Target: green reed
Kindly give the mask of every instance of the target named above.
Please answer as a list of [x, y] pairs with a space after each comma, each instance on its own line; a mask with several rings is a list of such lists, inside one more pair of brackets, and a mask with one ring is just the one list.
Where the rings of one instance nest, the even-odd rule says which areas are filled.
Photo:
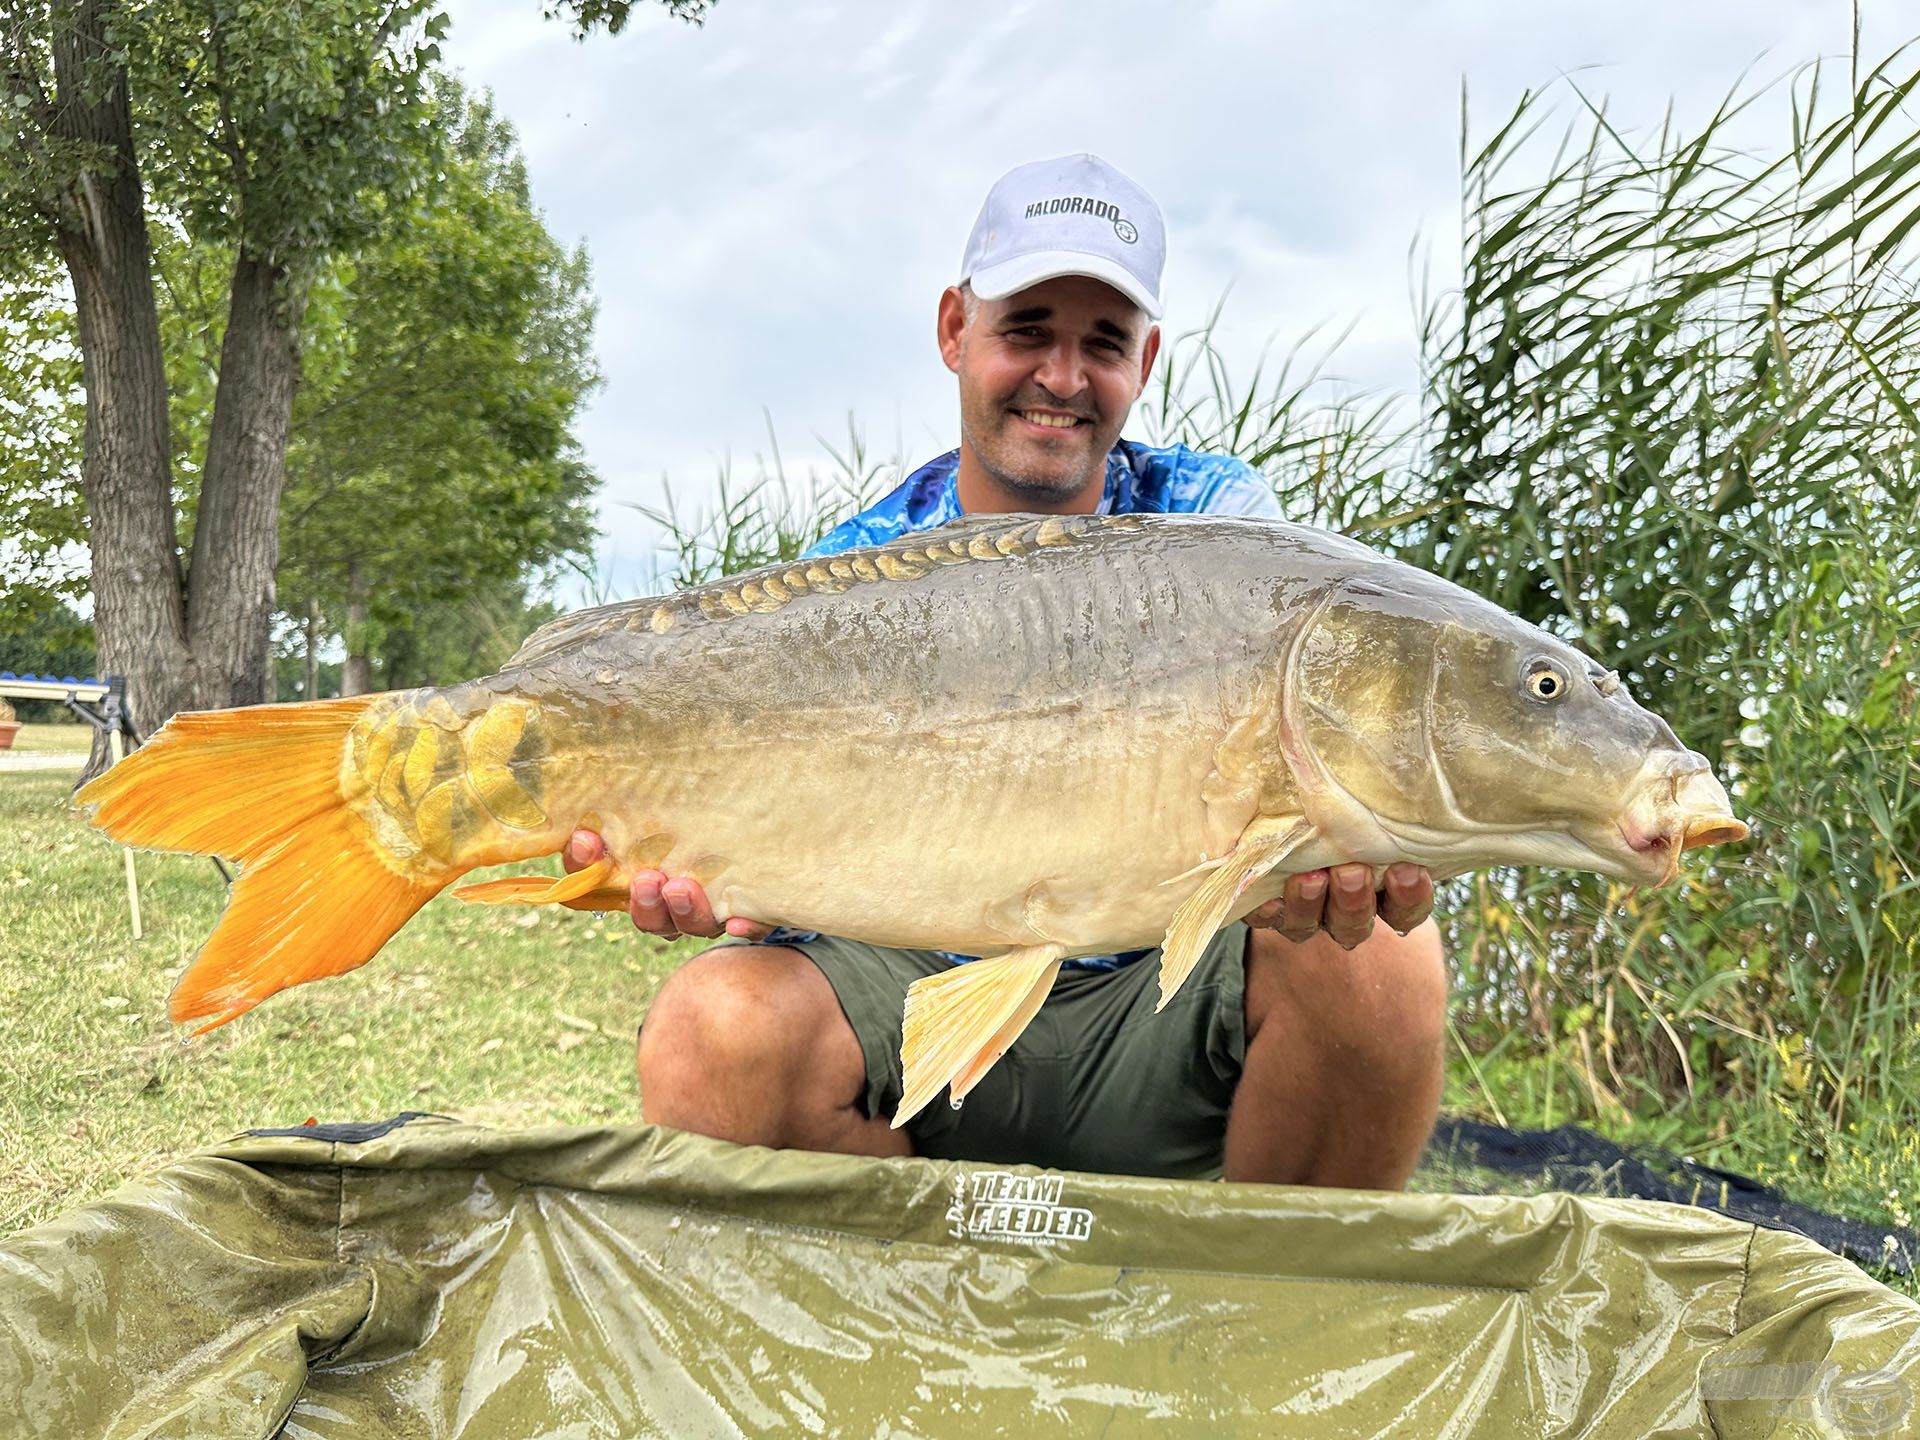
[[[1457, 1037], [1488, 1105], [1514, 1065], [1565, 1079], [1519, 1109], [1616, 1122], [1657, 1116], [1682, 1135], [1815, 1166], [1857, 1144], [1907, 1153], [1920, 1113], [1920, 720], [1914, 700], [1920, 665], [1920, 319], [1911, 240], [1920, 215], [1920, 135], [1907, 115], [1920, 74], [1898, 56], [1840, 95], [1812, 67], [1775, 91], [1734, 94], [1700, 127], [1630, 135], [1577, 90], [1527, 97], [1481, 143], [1463, 146], [1461, 285], [1421, 308], [1422, 388], [1411, 400], [1341, 394], [1295, 356], [1275, 373], [1233, 383], [1204, 331], [1178, 346], [1152, 404], [1162, 434], [1239, 453], [1267, 468], [1292, 515], [1353, 532], [1586, 646], [1715, 762], [1756, 833], [1729, 853], [1690, 857], [1685, 884], [1637, 895], [1597, 878], [1538, 873], [1484, 877], [1455, 886], [1446, 903], [1458, 976]], [[1760, 122], [1769, 106], [1781, 119], [1775, 151], [1734, 148], [1728, 128]]]

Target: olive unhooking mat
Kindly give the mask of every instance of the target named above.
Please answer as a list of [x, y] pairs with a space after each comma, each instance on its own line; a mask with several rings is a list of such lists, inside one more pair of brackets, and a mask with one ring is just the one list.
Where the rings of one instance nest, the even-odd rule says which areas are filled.
[[881, 1161], [745, 1148], [646, 1127], [501, 1132], [434, 1120], [243, 1137], [0, 1244], [0, 1436], [12, 1437], [596, 1437], [737, 1435], [1660, 1436], [1920, 1435], [1920, 1309], [1809, 1242], [1682, 1206], [1553, 1195], [1529, 1198], [1402, 1195], [1124, 1178], [916, 1160]]

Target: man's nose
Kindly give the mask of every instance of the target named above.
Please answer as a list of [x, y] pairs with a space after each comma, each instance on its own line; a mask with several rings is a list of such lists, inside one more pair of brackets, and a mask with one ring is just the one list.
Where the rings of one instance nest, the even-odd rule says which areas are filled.
[[1064, 401], [1078, 396], [1086, 387], [1086, 375], [1083, 361], [1077, 346], [1057, 342], [1046, 351], [1034, 376], [1035, 381], [1056, 397]]

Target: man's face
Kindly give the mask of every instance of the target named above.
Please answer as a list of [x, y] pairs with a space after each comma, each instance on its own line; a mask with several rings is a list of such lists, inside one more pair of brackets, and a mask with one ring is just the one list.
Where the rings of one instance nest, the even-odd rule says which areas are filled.
[[1144, 386], [1159, 345], [1159, 333], [1138, 306], [1110, 286], [1089, 277], [1070, 276], [1048, 281], [999, 300], [976, 299], [969, 317], [961, 290], [950, 288], [940, 301], [939, 336], [943, 358], [960, 380], [963, 440], [992, 479], [1021, 499], [1047, 503], [1063, 502], [1104, 479], [1106, 457]]

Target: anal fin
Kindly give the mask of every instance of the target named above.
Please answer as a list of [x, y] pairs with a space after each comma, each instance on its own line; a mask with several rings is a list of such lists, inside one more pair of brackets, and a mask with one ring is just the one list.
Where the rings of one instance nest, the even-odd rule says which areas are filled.
[[461, 887], [453, 891], [455, 898], [469, 903], [490, 904], [562, 905], [579, 910], [627, 910], [629, 889], [612, 858], [603, 858], [580, 870], [557, 879], [543, 875], [511, 876]]
[[1313, 835], [1314, 827], [1301, 816], [1285, 816], [1272, 819], [1257, 819], [1248, 825], [1235, 846], [1201, 886], [1175, 912], [1162, 945], [1159, 1000], [1155, 1012], [1164, 1009], [1196, 965], [1207, 944], [1231, 916], [1236, 901], [1253, 882], [1276, 867]]
[[949, 1085], [956, 1106], [1015, 1041], [1044, 1003], [1066, 953], [1063, 945], [1047, 944], [1015, 950], [996, 958], [973, 961], [914, 982], [907, 991], [902, 1043], [903, 1095], [891, 1125], [899, 1129]]

